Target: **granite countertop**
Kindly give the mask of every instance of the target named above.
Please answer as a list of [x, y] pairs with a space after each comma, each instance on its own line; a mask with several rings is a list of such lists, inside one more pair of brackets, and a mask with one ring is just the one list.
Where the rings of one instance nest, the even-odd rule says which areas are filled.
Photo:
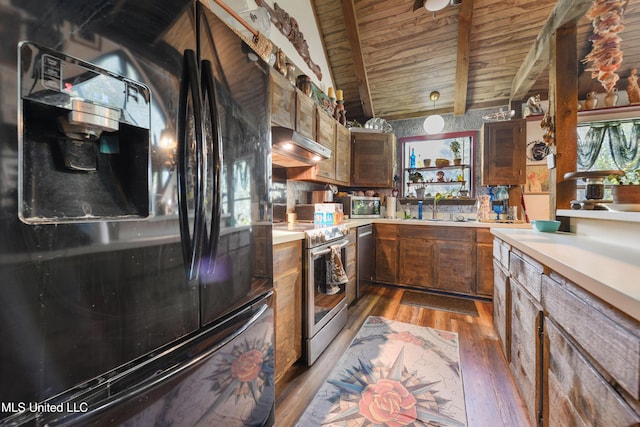
[[636, 249], [603, 242], [591, 238], [570, 233], [542, 233], [531, 230], [496, 228], [491, 228], [492, 234], [543, 264], [637, 320], [640, 320], [640, 286], [637, 281], [640, 276], [640, 248]]

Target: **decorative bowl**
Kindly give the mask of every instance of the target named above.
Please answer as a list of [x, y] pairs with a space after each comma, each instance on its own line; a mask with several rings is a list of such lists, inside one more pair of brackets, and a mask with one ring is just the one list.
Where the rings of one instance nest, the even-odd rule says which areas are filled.
[[533, 229], [539, 232], [548, 232], [552, 233], [557, 232], [560, 226], [561, 222], [552, 220], [532, 220], [531, 223]]
[[450, 161], [447, 159], [440, 158], [436, 158], [435, 161], [436, 168], [437, 167], [441, 167], [448, 166], [450, 165]]

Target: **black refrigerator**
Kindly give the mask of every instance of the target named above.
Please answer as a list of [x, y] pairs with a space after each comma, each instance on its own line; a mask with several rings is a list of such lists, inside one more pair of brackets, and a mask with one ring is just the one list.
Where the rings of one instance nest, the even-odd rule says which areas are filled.
[[204, 4], [194, 0], [49, 0], [0, 0], [0, 425], [152, 425], [181, 426], [208, 425], [272, 425], [274, 418], [271, 205], [268, 191], [271, 184], [268, 67], [242, 38]]

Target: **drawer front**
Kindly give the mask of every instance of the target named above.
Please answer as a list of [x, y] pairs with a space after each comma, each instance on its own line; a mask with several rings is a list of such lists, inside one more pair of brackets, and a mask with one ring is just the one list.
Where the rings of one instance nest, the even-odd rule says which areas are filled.
[[409, 226], [403, 225], [399, 227], [399, 238], [413, 239], [436, 240], [438, 235], [434, 227], [426, 226]]
[[508, 271], [509, 269], [509, 255], [510, 247], [508, 244], [497, 238], [494, 238], [493, 243], [493, 254], [495, 259]]
[[494, 239], [494, 237], [489, 230], [490, 229], [479, 228], [475, 230], [477, 234], [476, 241], [479, 243], [483, 243], [492, 244]]
[[475, 242], [475, 230], [459, 227], [434, 226], [427, 225], [423, 226], [400, 226], [400, 237], [407, 238], [426, 239], [452, 241], [471, 242], [469, 243]]
[[545, 409], [544, 418], [548, 426], [578, 426], [582, 425], [603, 426], [627, 426], [638, 425], [640, 419], [620, 397], [617, 393], [581, 354], [578, 350], [554, 323], [547, 318], [544, 325], [546, 354], [545, 365], [547, 383], [546, 387], [547, 391], [543, 405]]
[[273, 253], [274, 277], [277, 277], [288, 274], [292, 270], [300, 269], [302, 254], [302, 245], [301, 241], [294, 241], [292, 242], [278, 244], [273, 247]]
[[398, 235], [398, 226], [390, 224], [375, 224], [374, 227], [375, 236], [385, 238], [396, 238]]
[[543, 305], [551, 318], [552, 318], [622, 387], [636, 399], [640, 399], [640, 322], [630, 319], [572, 283], [553, 273], [552, 277], [545, 276], [544, 281], [542, 298]]
[[537, 301], [541, 301], [541, 288], [543, 269], [542, 265], [516, 250], [512, 249], [509, 256], [509, 270], [511, 277], [518, 281]]

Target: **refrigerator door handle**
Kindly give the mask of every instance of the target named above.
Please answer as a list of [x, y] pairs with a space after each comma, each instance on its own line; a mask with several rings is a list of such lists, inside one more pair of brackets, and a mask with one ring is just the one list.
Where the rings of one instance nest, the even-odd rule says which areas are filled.
[[[200, 92], [196, 56], [193, 50], [188, 49], [184, 51], [183, 62], [183, 75], [181, 81], [180, 95], [178, 111], [178, 196], [180, 231], [187, 276], [190, 281], [198, 278], [200, 257], [202, 246], [204, 193], [202, 187], [204, 165], [203, 152], [203, 139], [204, 135], [202, 101]], [[191, 94], [195, 140], [196, 144], [194, 152], [196, 166], [194, 171], [189, 170], [189, 157], [190, 151], [189, 130], [187, 126], [189, 112], [188, 108], [189, 94]], [[189, 172], [195, 172], [195, 179], [193, 191], [195, 200], [193, 234], [191, 234], [189, 227], [188, 194], [187, 176]]]
[[210, 262], [208, 264], [209, 273], [213, 272], [217, 255], [218, 245], [220, 234], [221, 208], [221, 197], [220, 190], [222, 161], [221, 128], [217, 105], [215, 83], [211, 62], [203, 59], [201, 68], [202, 72], [202, 89], [206, 103], [205, 107], [209, 114], [211, 125], [210, 133], [213, 139], [213, 191], [212, 210], [211, 221], [212, 221], [207, 250]]

